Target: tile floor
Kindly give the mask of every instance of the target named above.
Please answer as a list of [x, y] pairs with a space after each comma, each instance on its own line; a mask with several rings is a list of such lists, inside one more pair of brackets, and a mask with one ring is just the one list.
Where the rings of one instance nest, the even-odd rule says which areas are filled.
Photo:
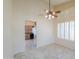
[[75, 51], [68, 48], [66, 48], [62, 46], [56, 44], [52, 44], [47, 46], [37, 48], [33, 48], [27, 49], [26, 50], [24, 53], [20, 53], [15, 56], [15, 59], [75, 59]]

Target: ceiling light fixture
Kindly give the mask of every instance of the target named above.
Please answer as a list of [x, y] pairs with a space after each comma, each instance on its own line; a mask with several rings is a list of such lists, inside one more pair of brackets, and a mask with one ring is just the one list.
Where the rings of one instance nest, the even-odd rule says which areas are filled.
[[60, 13], [60, 11], [51, 11], [50, 6], [50, 0], [49, 1], [49, 10], [44, 11], [46, 12], [45, 18], [49, 19], [53, 19], [53, 18], [57, 17], [56, 13]]

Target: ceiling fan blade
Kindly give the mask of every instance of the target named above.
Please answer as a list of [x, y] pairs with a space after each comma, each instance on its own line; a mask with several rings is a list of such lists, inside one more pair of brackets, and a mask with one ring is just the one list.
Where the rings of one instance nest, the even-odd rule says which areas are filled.
[[54, 16], [57, 17], [59, 16]]
[[59, 16], [55, 15], [53, 16], [57, 17]]
[[62, 11], [55, 11], [55, 13], [60, 13]]

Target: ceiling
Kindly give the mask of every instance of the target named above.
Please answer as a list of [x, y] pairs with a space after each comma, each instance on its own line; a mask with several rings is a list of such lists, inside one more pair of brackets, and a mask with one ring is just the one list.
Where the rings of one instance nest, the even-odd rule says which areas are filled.
[[[49, 0], [51, 1], [51, 5], [52, 5], [55, 6], [53, 5], [58, 5], [63, 3], [71, 1], [72, 0]], [[47, 3], [50, 1], [48, 0], [43, 0]]]

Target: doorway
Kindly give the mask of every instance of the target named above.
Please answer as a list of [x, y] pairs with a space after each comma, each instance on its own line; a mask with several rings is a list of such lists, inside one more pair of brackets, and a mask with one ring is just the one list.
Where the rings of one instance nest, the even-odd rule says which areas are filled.
[[36, 47], [36, 22], [34, 21], [25, 21], [25, 38], [26, 48], [32, 48]]

